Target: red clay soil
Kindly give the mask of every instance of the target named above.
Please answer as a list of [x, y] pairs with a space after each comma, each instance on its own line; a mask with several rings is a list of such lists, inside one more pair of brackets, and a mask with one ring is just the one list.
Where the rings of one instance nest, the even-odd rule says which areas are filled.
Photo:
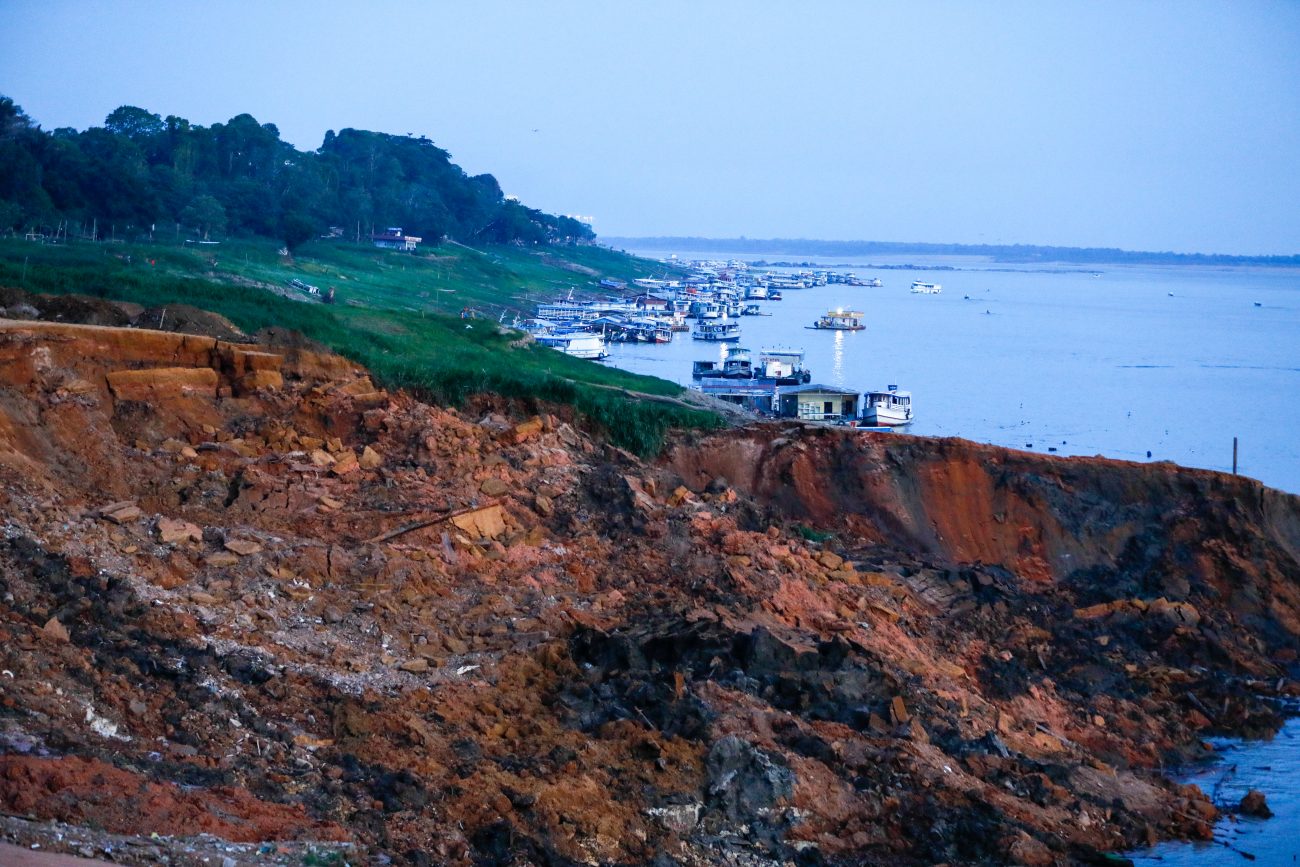
[[772, 425], [679, 439], [657, 463], [644, 463], [547, 414], [472, 418], [376, 388], [364, 372], [333, 356], [155, 332], [23, 322], [0, 325], [0, 810], [136, 834], [207, 832], [234, 840], [351, 838], [370, 854], [413, 864], [775, 864], [1082, 863], [1151, 839], [1207, 836], [1218, 809], [1201, 790], [1170, 783], [1162, 768], [1206, 753], [1207, 734], [1267, 735], [1281, 724], [1276, 699], [1294, 694], [1300, 631], [1300, 502], [1249, 480], [1158, 465], [1026, 455], [964, 442]]
[[310, 820], [300, 804], [288, 805], [261, 801], [240, 788], [226, 786], [183, 789], [173, 784], [151, 782], [144, 776], [119, 769], [100, 760], [74, 757], [48, 758], [0, 756], [0, 799], [11, 811], [21, 814], [33, 813], [73, 824], [92, 824], [111, 833], [138, 833], [142, 818], [146, 816], [153, 833], [170, 836], [210, 834], [235, 842], [293, 839], [345, 840], [349, 837], [335, 824]]

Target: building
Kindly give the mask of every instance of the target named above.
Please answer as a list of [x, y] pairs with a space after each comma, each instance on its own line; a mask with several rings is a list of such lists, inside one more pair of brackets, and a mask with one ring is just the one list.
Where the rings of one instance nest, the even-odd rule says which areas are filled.
[[856, 418], [859, 393], [853, 390], [819, 384], [809, 384], [801, 386], [781, 389], [779, 393], [779, 416], [807, 420], [848, 421]]
[[715, 381], [707, 381], [691, 386], [704, 394], [763, 415], [773, 414], [777, 388], [774, 383], [767, 383], [719, 379]]
[[372, 243], [379, 248], [400, 250], [410, 252], [414, 252], [421, 241], [421, 237], [406, 235], [401, 227], [389, 227], [382, 233], [371, 234]]

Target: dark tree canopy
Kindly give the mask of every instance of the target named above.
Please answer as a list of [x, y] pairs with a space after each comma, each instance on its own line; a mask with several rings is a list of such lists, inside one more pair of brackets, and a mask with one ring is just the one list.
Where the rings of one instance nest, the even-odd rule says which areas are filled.
[[175, 115], [161, 116], [135, 106], [121, 106], [108, 115], [102, 127], [41, 131], [10, 98], [0, 97], [0, 229], [48, 226], [60, 220], [112, 222], [125, 232], [145, 232], [155, 224], [180, 224], [181, 230], [207, 237], [229, 234], [273, 237], [293, 248], [335, 226], [364, 237], [393, 225], [433, 242], [446, 236], [465, 243], [558, 244], [593, 239], [590, 227], [571, 218], [544, 213], [506, 198], [493, 175], [469, 176], [429, 139], [350, 129], [328, 132], [320, 149], [303, 153], [281, 139], [278, 128], [245, 114], [203, 128]]

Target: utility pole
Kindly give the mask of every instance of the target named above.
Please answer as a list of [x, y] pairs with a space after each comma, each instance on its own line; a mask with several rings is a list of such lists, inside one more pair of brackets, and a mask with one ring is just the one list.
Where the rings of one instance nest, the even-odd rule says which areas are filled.
[[1238, 438], [1234, 435], [1233, 442], [1233, 447], [1232, 470], [1233, 476], [1237, 475], [1238, 461]]

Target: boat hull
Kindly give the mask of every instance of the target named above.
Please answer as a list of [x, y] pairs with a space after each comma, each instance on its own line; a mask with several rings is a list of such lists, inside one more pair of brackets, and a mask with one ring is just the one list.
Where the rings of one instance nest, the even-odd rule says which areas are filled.
[[868, 407], [862, 414], [862, 423], [873, 426], [902, 426], [912, 423], [913, 418], [909, 411], [897, 410], [888, 408]]

